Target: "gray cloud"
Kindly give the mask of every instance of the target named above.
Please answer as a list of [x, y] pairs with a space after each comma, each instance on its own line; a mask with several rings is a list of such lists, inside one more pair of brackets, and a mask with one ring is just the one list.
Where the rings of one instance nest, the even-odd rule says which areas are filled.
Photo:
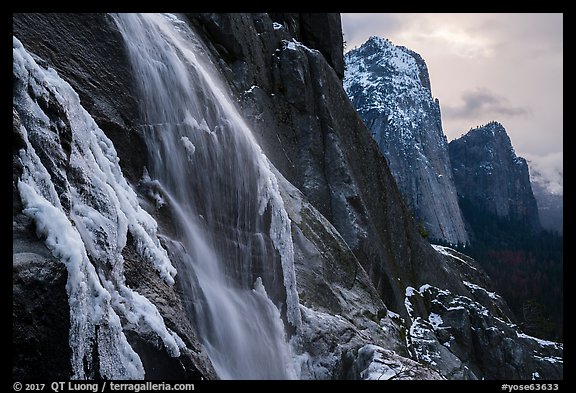
[[344, 38], [347, 43], [347, 50], [350, 50], [366, 41], [368, 37], [374, 35], [386, 38], [391, 36], [395, 33], [402, 30], [408, 22], [393, 14], [373, 14], [351, 13], [342, 18], [343, 30], [345, 33]]
[[525, 108], [514, 106], [510, 104], [508, 99], [483, 88], [464, 92], [461, 97], [462, 104], [457, 106], [443, 105], [442, 111], [444, 116], [453, 118], [472, 119], [482, 115], [502, 115], [510, 117], [528, 114]]
[[555, 57], [562, 56], [563, 50], [563, 14], [550, 14], [539, 13], [535, 14], [512, 14], [507, 17], [508, 22], [489, 32], [500, 37], [501, 52], [511, 52], [523, 60], [532, 59], [545, 56], [551, 56]]
[[563, 195], [563, 152], [557, 152], [541, 156], [528, 153], [518, 154], [527, 159], [530, 170], [530, 175], [533, 181], [536, 181], [546, 188], [551, 193], [559, 195]]

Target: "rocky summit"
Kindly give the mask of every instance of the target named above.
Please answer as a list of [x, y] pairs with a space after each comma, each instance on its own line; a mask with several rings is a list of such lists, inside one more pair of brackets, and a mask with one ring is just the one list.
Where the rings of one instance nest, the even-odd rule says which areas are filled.
[[449, 151], [455, 181], [459, 196], [467, 203], [473, 206], [476, 211], [484, 210], [499, 217], [518, 222], [536, 232], [541, 228], [536, 200], [532, 191], [527, 162], [524, 158], [517, 156], [504, 127], [499, 122], [491, 122], [485, 125], [472, 129], [461, 137], [450, 142]]
[[386, 39], [372, 37], [359, 48], [351, 50], [345, 55], [346, 67], [344, 86], [348, 96], [379, 146], [402, 193], [431, 238], [455, 244], [468, 242], [468, 237], [460, 209], [452, 176], [447, 140], [442, 128], [439, 100], [433, 98], [428, 70], [425, 62], [420, 55], [404, 47], [395, 45]]

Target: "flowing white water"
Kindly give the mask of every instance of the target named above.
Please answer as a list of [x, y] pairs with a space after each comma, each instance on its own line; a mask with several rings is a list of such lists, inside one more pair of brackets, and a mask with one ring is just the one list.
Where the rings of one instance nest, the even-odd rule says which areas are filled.
[[295, 378], [291, 357], [279, 306], [292, 328], [299, 330], [301, 322], [295, 280], [290, 222], [279, 194], [277, 180], [271, 170], [271, 166], [219, 80], [218, 74], [195, 35], [184, 22], [169, 14], [120, 14], [113, 17], [125, 41], [131, 61], [140, 99], [143, 133], [147, 143], [150, 181], [159, 183], [172, 215], [176, 233], [166, 242], [171, 255], [177, 262], [178, 276], [185, 295], [189, 297], [191, 318], [195, 320], [199, 335], [220, 378], [227, 379], [272, 379]]

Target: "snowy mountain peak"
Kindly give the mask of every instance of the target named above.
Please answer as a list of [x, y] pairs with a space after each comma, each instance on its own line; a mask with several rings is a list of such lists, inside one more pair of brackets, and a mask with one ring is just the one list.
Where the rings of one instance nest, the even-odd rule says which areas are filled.
[[372, 37], [360, 47], [345, 54], [346, 67], [344, 87], [350, 99], [372, 134], [387, 160], [398, 185], [405, 198], [432, 237], [454, 243], [466, 243], [468, 239], [457, 200], [449, 163], [446, 138], [442, 129], [439, 102], [432, 97], [427, 66], [421, 56], [407, 48], [395, 45], [387, 39]]
[[[346, 75], [344, 82], [345, 89], [349, 94], [353, 93], [354, 85], [360, 85], [363, 89], [362, 94], [373, 94], [376, 103], [382, 103], [386, 98], [373, 93], [389, 85], [405, 90], [409, 90], [413, 94], [423, 95], [429, 97], [431, 96], [427, 67], [421, 57], [405, 47], [395, 45], [388, 40], [374, 36], [360, 47], [349, 52], [344, 56], [347, 64]], [[422, 78], [423, 73], [426, 77]]]

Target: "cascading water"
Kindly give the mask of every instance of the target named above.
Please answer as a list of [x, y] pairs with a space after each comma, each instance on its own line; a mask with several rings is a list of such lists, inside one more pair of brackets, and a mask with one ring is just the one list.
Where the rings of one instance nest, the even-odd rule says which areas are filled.
[[195, 320], [198, 333], [220, 378], [227, 379], [278, 379], [295, 377], [280, 311], [269, 298], [284, 303], [286, 322], [298, 331], [301, 322], [296, 289], [290, 223], [279, 194], [277, 181], [266, 158], [217, 77], [217, 72], [192, 30], [174, 15], [120, 14], [113, 17], [126, 43], [141, 101], [142, 130], [149, 150], [149, 181], [159, 185], [162, 195], [156, 197], [159, 204], [166, 202], [172, 214], [175, 230], [165, 241], [171, 257], [176, 260], [178, 275], [185, 296], [189, 297], [191, 318]]

